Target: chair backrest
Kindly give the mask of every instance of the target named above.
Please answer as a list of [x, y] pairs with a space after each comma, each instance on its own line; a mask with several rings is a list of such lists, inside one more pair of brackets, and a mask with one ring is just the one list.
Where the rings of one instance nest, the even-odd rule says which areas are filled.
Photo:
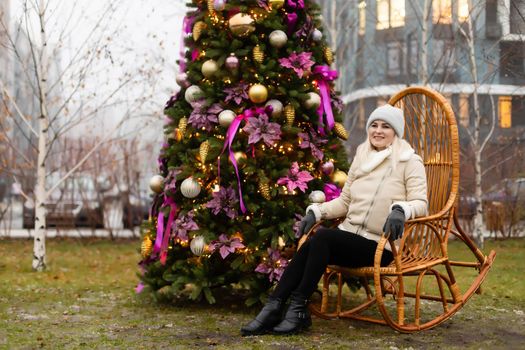
[[451, 107], [447, 100], [439, 93], [429, 88], [423, 87], [408, 87], [391, 98], [388, 103], [404, 110], [405, 120], [405, 133], [404, 137], [412, 146], [417, 154], [422, 157], [425, 165], [427, 180], [429, 207], [429, 215], [442, 215], [451, 211], [455, 204], [459, 185], [459, 140], [457, 124]]
[[443, 257], [448, 251], [441, 245], [447, 242], [452, 224], [459, 184], [459, 139], [457, 126], [453, 111], [446, 99], [436, 91], [425, 87], [408, 87], [389, 99], [389, 103], [404, 110], [405, 120], [405, 133], [404, 137], [412, 146], [417, 154], [423, 158], [427, 179], [427, 188], [429, 208], [429, 216], [422, 222], [408, 227], [401, 244], [402, 256], [409, 261], [424, 261], [428, 259]]

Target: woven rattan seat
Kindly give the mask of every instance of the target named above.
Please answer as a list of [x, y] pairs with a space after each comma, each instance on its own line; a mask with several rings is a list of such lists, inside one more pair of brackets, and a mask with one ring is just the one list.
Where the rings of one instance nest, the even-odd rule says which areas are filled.
[[[389, 266], [381, 267], [380, 261], [388, 239], [384, 235], [378, 243], [373, 266], [358, 268], [346, 268], [332, 265], [328, 267], [322, 279], [323, 286], [320, 300], [310, 302], [311, 313], [323, 318], [350, 318], [388, 325], [401, 332], [415, 332], [433, 327], [445, 321], [461, 308], [480, 287], [495, 258], [495, 251], [486, 256], [462, 229], [457, 220], [457, 210], [459, 179], [459, 140], [456, 120], [448, 102], [440, 93], [425, 87], [408, 87], [392, 97], [389, 103], [405, 110], [405, 138], [423, 159], [426, 168], [429, 208], [429, 216], [406, 221], [403, 237], [397, 245], [390, 241], [394, 260]], [[343, 289], [345, 280], [350, 277], [359, 277], [366, 293], [366, 298], [359, 306], [346, 306]], [[451, 261], [448, 255], [448, 240], [452, 236], [463, 242], [474, 257], [475, 261]], [[474, 268], [479, 272], [469, 285], [459, 286], [454, 275], [454, 269], [463, 267]], [[379, 311], [371, 315], [369, 311], [374, 304]], [[374, 293], [368, 284], [369, 280], [373, 280]], [[307, 236], [314, 234], [318, 223]], [[335, 293], [330, 292], [335, 288]]]

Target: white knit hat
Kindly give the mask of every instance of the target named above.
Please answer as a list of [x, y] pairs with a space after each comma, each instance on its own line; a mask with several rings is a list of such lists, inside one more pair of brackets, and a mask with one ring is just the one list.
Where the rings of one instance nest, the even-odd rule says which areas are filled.
[[367, 121], [366, 126], [367, 131], [373, 121], [377, 120], [381, 120], [389, 124], [394, 130], [398, 137], [403, 137], [404, 133], [404, 119], [403, 110], [399, 108], [392, 106], [389, 104], [384, 105], [376, 108], [370, 115]]

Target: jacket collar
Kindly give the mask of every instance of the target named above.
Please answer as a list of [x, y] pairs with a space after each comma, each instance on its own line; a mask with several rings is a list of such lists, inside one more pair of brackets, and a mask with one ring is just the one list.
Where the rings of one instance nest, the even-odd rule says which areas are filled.
[[[392, 146], [390, 146], [384, 150], [378, 152], [374, 150], [367, 159], [363, 163], [360, 167], [361, 171], [365, 173], [369, 173], [382, 163], [386, 159], [390, 157], [392, 153]], [[415, 152], [410, 145], [407, 143], [403, 145], [399, 159], [400, 162], [404, 162], [409, 160]]]

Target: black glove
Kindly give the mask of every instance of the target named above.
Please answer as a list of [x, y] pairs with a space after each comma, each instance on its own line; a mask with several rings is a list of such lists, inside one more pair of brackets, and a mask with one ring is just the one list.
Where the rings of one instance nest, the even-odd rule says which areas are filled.
[[315, 214], [311, 210], [307, 212], [307, 213], [303, 218], [300, 223], [298, 232], [300, 237], [304, 234], [309, 232], [310, 230], [316, 222]]
[[383, 230], [386, 234], [390, 234], [390, 238], [394, 240], [401, 238], [404, 228], [404, 224], [406, 220], [404, 211], [400, 205], [394, 205], [391, 212], [387, 218], [385, 223], [383, 227]]

